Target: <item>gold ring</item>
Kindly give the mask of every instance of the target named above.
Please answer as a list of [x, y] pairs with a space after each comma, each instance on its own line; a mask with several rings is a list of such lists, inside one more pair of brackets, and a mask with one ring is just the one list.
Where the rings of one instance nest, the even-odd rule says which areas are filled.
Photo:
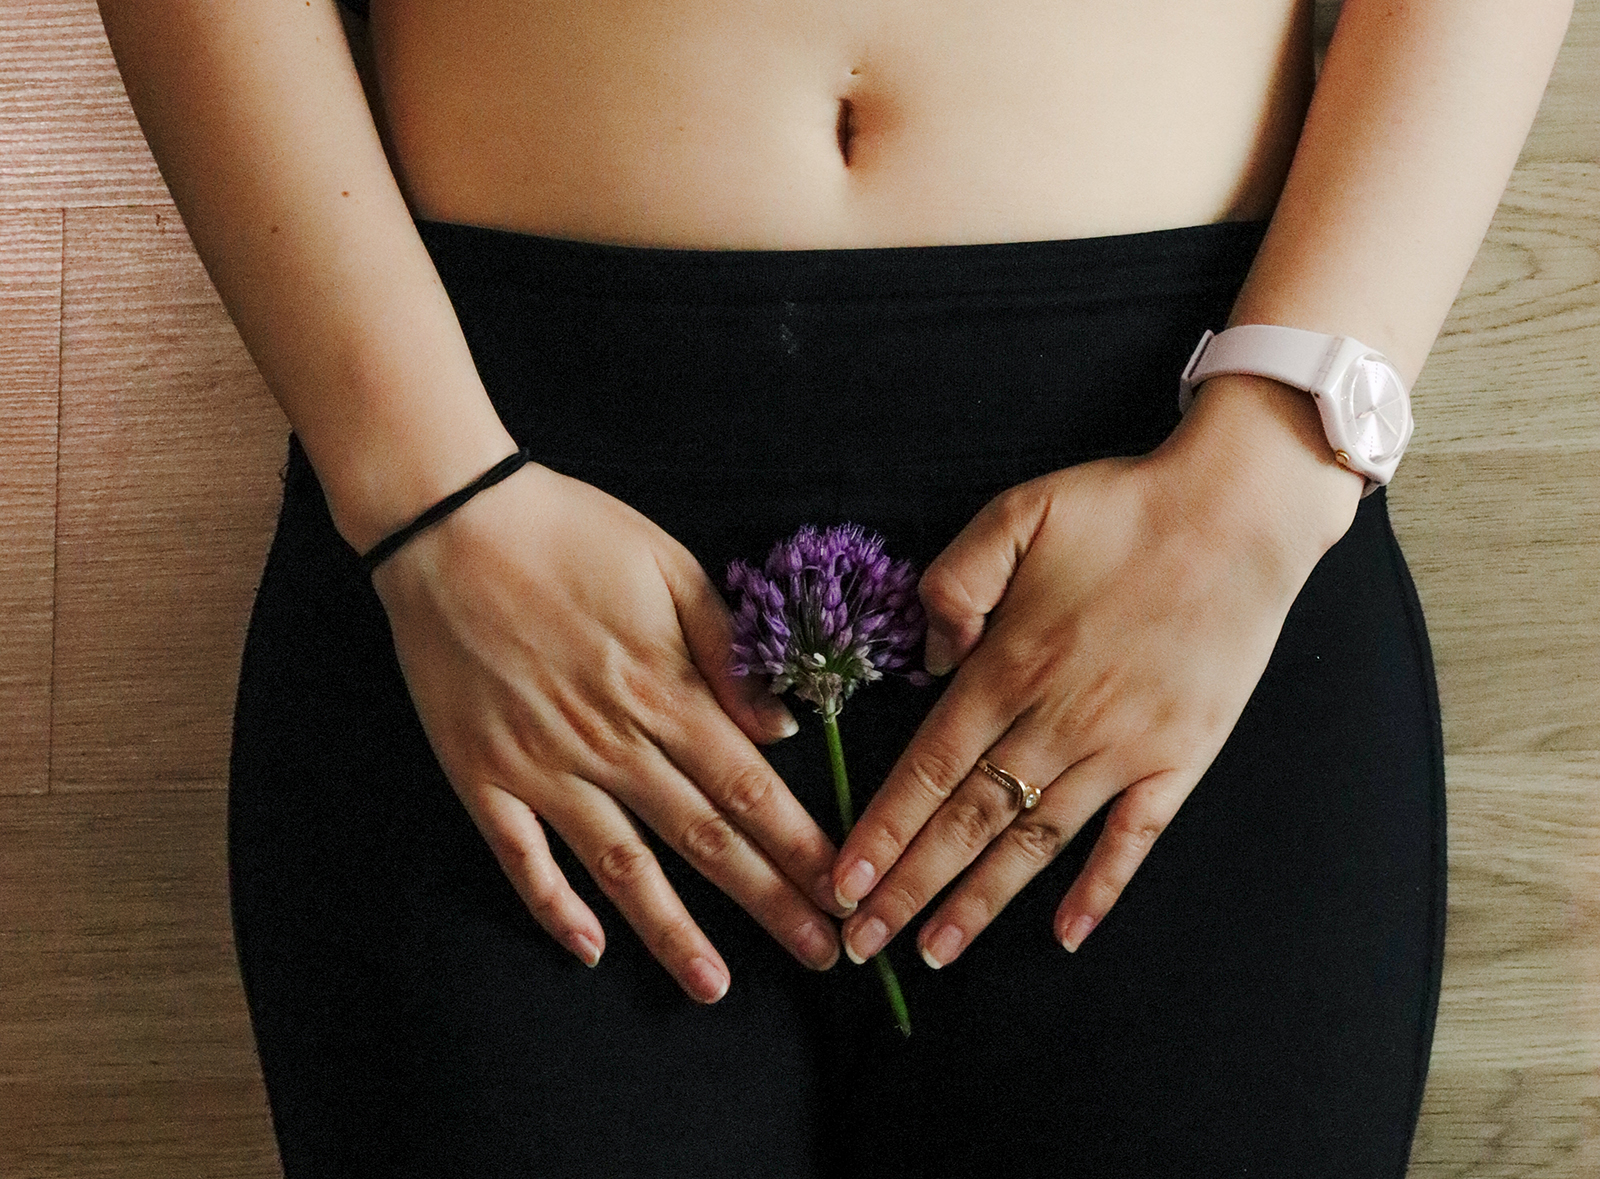
[[1042, 790], [1027, 783], [1018, 777], [994, 765], [984, 758], [977, 760], [977, 768], [991, 779], [1005, 787], [1012, 793], [1020, 810], [1028, 810], [1034, 808], [1039, 802], [1042, 795]]

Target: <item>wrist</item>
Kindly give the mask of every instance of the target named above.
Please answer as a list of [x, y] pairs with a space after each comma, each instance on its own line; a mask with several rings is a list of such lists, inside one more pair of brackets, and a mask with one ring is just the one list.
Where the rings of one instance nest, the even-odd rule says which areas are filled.
[[401, 419], [385, 413], [362, 420], [356, 428], [342, 432], [334, 444], [323, 438], [320, 454], [310, 439], [301, 438], [323, 487], [336, 529], [353, 548], [363, 553], [447, 497], [472, 483], [518, 448], [480, 390], [481, 404], [465, 403], [453, 413], [443, 397], [417, 406]]
[[1340, 465], [1329, 444], [1316, 406], [1310, 394], [1268, 378], [1230, 373], [1211, 377], [1170, 439], [1152, 457], [1164, 464], [1174, 482], [1172, 494], [1200, 498], [1217, 513], [1213, 525], [1237, 536], [1244, 543], [1266, 547], [1302, 577], [1348, 529], [1365, 486], [1364, 478]]

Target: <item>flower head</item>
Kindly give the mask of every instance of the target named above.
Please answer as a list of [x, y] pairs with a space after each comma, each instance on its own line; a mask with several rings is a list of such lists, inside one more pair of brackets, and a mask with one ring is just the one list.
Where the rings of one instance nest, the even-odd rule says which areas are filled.
[[[809, 525], [774, 546], [761, 570], [741, 560], [731, 563], [726, 574], [729, 587], [741, 597], [734, 614], [733, 669], [737, 675], [769, 675], [774, 694], [793, 689], [826, 716], [835, 716], [856, 687], [906, 667], [925, 632], [925, 618], [916, 594], [917, 573], [908, 561], [892, 561], [883, 553], [883, 540], [850, 523], [821, 530]], [[922, 672], [906, 672], [914, 682], [929, 682]]]

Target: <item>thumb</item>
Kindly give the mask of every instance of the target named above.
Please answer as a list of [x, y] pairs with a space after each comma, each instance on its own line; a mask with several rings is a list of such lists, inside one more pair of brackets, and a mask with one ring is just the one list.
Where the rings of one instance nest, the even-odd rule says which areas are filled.
[[669, 558], [658, 562], [675, 606], [679, 624], [692, 661], [727, 715], [754, 743], [768, 744], [796, 734], [800, 726], [779, 697], [770, 692], [767, 677], [738, 675], [732, 671], [732, 622], [727, 606], [697, 561], [685, 549], [676, 561]]
[[925, 663], [929, 674], [943, 675], [962, 662], [982, 637], [987, 615], [999, 604], [1023, 555], [1027, 552], [1042, 520], [1046, 497], [1030, 494], [1026, 486], [1010, 490], [990, 501], [927, 568], [919, 584], [919, 593], [928, 621]]

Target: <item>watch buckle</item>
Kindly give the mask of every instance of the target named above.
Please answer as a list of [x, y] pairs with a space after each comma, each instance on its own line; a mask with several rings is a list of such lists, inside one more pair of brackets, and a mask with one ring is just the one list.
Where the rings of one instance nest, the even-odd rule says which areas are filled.
[[1195, 392], [1191, 378], [1215, 334], [1212, 330], [1206, 329], [1179, 377], [1179, 388], [1178, 403], [1180, 414], [1185, 414], [1194, 400]]

